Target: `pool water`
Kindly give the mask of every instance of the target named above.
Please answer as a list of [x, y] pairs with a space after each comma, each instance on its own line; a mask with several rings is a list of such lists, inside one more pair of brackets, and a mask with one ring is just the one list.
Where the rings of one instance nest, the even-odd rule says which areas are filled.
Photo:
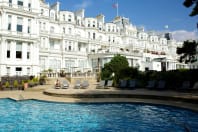
[[69, 132], [106, 132], [104, 131], [112, 132], [116, 131], [117, 132], [165, 132], [169, 131], [172, 132], [184, 132], [189, 130], [193, 132], [198, 131], [198, 113], [189, 110], [166, 106], [158, 105], [137, 104], [129, 103], [109, 103], [93, 104], [59, 103], [55, 103], [32, 100], [24, 101], [15, 101], [8, 99], [0, 99], [0, 132], [8, 132], [12, 131], [27, 132], [60, 132], [64, 131]]

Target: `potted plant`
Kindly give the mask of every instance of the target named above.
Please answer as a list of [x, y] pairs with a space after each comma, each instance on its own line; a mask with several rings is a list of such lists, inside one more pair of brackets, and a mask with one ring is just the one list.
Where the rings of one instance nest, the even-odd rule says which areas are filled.
[[39, 80], [39, 84], [42, 85], [46, 84], [46, 76], [41, 76]]
[[24, 90], [24, 80], [21, 81], [20, 89], [23, 90]]
[[18, 85], [19, 85], [17, 80], [14, 80], [13, 87], [14, 85], [14, 89], [18, 89]]
[[7, 81], [6, 80], [5, 87], [6, 88], [10, 88], [10, 83]]
[[38, 85], [38, 79], [39, 78], [35, 77], [33, 79], [34, 84], [37, 85]]
[[28, 80], [28, 85], [29, 87], [33, 87], [34, 85], [34, 83], [33, 78], [32, 80]]

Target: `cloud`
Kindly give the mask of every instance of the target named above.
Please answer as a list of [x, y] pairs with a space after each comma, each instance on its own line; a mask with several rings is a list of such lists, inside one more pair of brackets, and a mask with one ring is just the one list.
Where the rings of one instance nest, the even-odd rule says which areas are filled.
[[198, 33], [196, 31], [192, 31], [180, 30], [175, 30], [177, 31], [173, 31], [172, 34], [174, 39], [180, 41], [189, 40], [190, 39], [194, 40], [198, 40]]
[[86, 0], [81, 3], [74, 5], [74, 8], [77, 9], [84, 9], [92, 5], [92, 2], [87, 0]]

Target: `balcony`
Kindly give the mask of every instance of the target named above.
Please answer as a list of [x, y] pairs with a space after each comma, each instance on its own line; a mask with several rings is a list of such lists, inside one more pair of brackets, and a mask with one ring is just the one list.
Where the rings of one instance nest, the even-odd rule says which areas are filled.
[[0, 31], [4, 36], [17, 38], [18, 39], [33, 40], [35, 40], [39, 38], [37, 34], [30, 34], [22, 32], [12, 31], [4, 30], [0, 30]]

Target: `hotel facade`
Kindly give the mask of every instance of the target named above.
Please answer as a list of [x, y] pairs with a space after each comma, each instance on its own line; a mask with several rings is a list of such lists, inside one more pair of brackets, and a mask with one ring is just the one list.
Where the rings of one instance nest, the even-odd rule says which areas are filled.
[[117, 54], [119, 54], [126, 57], [130, 66], [139, 68], [140, 71], [151, 70], [159, 71], [164, 70], [172, 70], [188, 66], [177, 62], [178, 56], [176, 53], [176, 48], [182, 45], [182, 42], [178, 42], [172, 39], [170, 34], [159, 34], [156, 32], [146, 31], [133, 25], [128, 18], [118, 16], [110, 22], [105, 22], [105, 16], [101, 14], [97, 15], [95, 18], [89, 17], [85, 17], [85, 13], [84, 9], [73, 12], [60, 10], [60, 3], [58, 2], [53, 5], [49, 5], [42, 0], [0, 0], [0, 76], [9, 75], [39, 75], [42, 71], [50, 69], [57, 73], [63, 71], [67, 73], [80, 72], [96, 72], [99, 70]]

